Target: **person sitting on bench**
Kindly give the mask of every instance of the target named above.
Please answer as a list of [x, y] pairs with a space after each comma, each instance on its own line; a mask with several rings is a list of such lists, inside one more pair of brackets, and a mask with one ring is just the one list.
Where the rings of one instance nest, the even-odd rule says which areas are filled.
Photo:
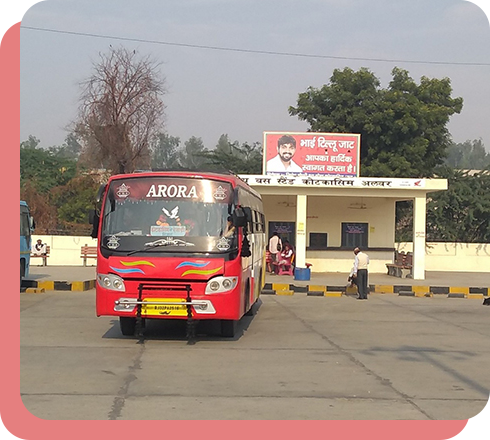
[[47, 246], [44, 242], [43, 244], [41, 239], [38, 239], [36, 243], [34, 245], [32, 249], [32, 254], [35, 256], [46, 256], [47, 254]]

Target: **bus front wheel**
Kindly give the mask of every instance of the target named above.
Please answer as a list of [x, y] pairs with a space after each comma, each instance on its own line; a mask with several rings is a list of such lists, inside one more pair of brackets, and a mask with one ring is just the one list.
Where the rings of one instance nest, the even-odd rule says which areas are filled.
[[233, 320], [221, 320], [221, 333], [223, 337], [234, 337], [236, 331], [237, 321]]
[[119, 320], [121, 333], [125, 336], [132, 336], [135, 334], [136, 326], [136, 318], [128, 317], [120, 317]]

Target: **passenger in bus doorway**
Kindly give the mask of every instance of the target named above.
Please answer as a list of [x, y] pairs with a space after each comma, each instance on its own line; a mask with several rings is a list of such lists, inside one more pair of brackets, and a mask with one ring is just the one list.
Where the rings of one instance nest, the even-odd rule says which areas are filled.
[[354, 266], [352, 272], [352, 277], [355, 281], [358, 287], [358, 299], [367, 299], [368, 289], [368, 271], [369, 257], [366, 253], [362, 252], [360, 248], [356, 247], [354, 250], [355, 257], [354, 262]]

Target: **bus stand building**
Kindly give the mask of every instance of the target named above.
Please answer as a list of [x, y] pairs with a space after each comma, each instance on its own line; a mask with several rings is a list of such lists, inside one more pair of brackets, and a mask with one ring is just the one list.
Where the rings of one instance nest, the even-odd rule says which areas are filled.
[[252, 175], [239, 176], [262, 195], [269, 236], [275, 231], [294, 245], [296, 254], [296, 267], [303, 268], [310, 262], [312, 272], [349, 272], [353, 263], [353, 248], [360, 245], [369, 255], [370, 261], [369, 271], [375, 273], [386, 272], [386, 263], [392, 263], [395, 247], [395, 214], [396, 202], [400, 201], [413, 200], [413, 279], [425, 279], [425, 254], [426, 204], [428, 192], [447, 190], [447, 179], [360, 178]]
[[[239, 176], [262, 195], [263, 199], [268, 236], [277, 231], [283, 240], [287, 240], [294, 246], [296, 254], [295, 263], [297, 268], [306, 268], [307, 263], [311, 264], [311, 272], [350, 272], [354, 260], [353, 249], [359, 245], [370, 255], [369, 271], [375, 273], [387, 272], [386, 264], [393, 262], [395, 247], [395, 224], [396, 202], [413, 200], [413, 279], [425, 280], [426, 230], [426, 206], [428, 193], [447, 190], [447, 179], [375, 178], [359, 177], [359, 135], [349, 134], [311, 133], [264, 133], [264, 175], [245, 175]], [[300, 173], [270, 171], [267, 164], [272, 163], [270, 159], [278, 153], [278, 140], [285, 136], [294, 137], [296, 144], [296, 153], [293, 157], [294, 162], [306, 172]]]

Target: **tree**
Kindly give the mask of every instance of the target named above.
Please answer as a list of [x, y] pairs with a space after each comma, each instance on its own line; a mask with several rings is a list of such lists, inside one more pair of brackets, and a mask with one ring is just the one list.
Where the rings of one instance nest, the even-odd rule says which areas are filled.
[[65, 139], [64, 144], [60, 146], [54, 146], [47, 149], [52, 152], [56, 156], [62, 158], [78, 160], [78, 158], [81, 152], [82, 147], [78, 141], [77, 137], [75, 133], [69, 133]]
[[[426, 238], [430, 242], [452, 242], [475, 243], [490, 243], [490, 190], [490, 174], [487, 170], [475, 174], [465, 171], [444, 166], [437, 169], [437, 177], [448, 179], [448, 190], [431, 193], [427, 200]], [[397, 202], [397, 220], [396, 241], [412, 241], [413, 235], [413, 229], [412, 202]]]
[[37, 193], [42, 194], [48, 193], [53, 187], [66, 184], [76, 173], [76, 160], [66, 158], [58, 154], [55, 148], [46, 150], [37, 146], [41, 141], [30, 135], [28, 141], [25, 141], [20, 144], [20, 182], [21, 188], [28, 182], [35, 188]]
[[185, 148], [183, 152], [181, 152], [180, 158], [180, 162], [183, 167], [188, 169], [195, 170], [200, 168], [204, 165], [205, 161], [205, 150], [204, 145], [202, 139], [192, 136], [189, 140], [185, 142], [184, 146]]
[[53, 204], [57, 209], [57, 216], [59, 225], [64, 229], [76, 229], [78, 225], [86, 225], [86, 233], [90, 230], [88, 222], [88, 213], [89, 209], [93, 208], [94, 202], [94, 197], [100, 185], [95, 181], [93, 177], [89, 175], [82, 174], [77, 176], [69, 181], [66, 185], [57, 187], [53, 189], [51, 198]]
[[231, 171], [236, 174], [261, 174], [262, 170], [262, 148], [260, 143], [256, 143], [252, 144], [244, 143], [240, 146], [238, 141], [230, 142], [227, 134], [222, 134], [218, 143], [214, 150], [205, 152], [204, 155], [208, 167], [217, 171]]
[[46, 233], [50, 230], [56, 229], [57, 225], [57, 211], [55, 206], [51, 202], [49, 193], [39, 193], [33, 182], [26, 180], [20, 189], [20, 198], [28, 203], [31, 213], [36, 223], [36, 233], [41, 234]]
[[222, 134], [219, 139], [217, 144], [215, 150], [218, 153], [231, 154], [232, 152], [232, 143], [230, 142], [228, 134]]
[[40, 141], [32, 135], [20, 144], [20, 169], [21, 173], [20, 186], [20, 198], [27, 201], [36, 222], [36, 230], [38, 234], [58, 232], [70, 229], [71, 231], [88, 233], [89, 229], [87, 215], [88, 209], [92, 207], [94, 197], [99, 185], [91, 176], [80, 174], [77, 169], [76, 152], [67, 144], [75, 141], [70, 135], [62, 146], [55, 146], [45, 149], [38, 147]]
[[81, 159], [93, 166], [109, 168], [113, 173], [132, 172], [139, 167], [150, 168], [150, 145], [163, 126], [164, 104], [160, 96], [164, 94], [164, 79], [160, 78], [158, 71], [159, 65], [147, 57], [139, 60], [136, 51], [129, 51], [123, 48], [115, 49], [111, 47], [109, 54], [101, 54], [99, 63], [93, 65], [95, 73], [82, 83], [81, 102], [78, 119], [74, 125], [74, 132], [79, 138], [83, 149]]
[[490, 167], [490, 154], [486, 152], [485, 148], [481, 139], [472, 141], [468, 140], [463, 143], [457, 143], [459, 144], [452, 143], [447, 150], [447, 157], [445, 161], [446, 164], [454, 168], [472, 170], [481, 170]]
[[448, 179], [448, 190], [434, 193], [428, 201], [427, 208], [427, 240], [432, 241], [478, 243], [486, 243], [490, 242], [490, 184], [490, 174], [487, 170], [472, 175], [467, 171], [456, 170], [449, 167], [443, 167], [437, 170], [438, 177]]
[[181, 167], [180, 162], [181, 155], [180, 146], [180, 138], [171, 136], [167, 134], [160, 133], [157, 138], [156, 144], [152, 147], [152, 169], [176, 169]]
[[448, 77], [440, 80], [422, 77], [419, 86], [409, 76], [407, 71], [397, 68], [392, 71], [392, 80], [387, 89], [380, 88], [380, 81], [365, 67], [356, 72], [349, 68], [342, 70], [335, 69], [329, 84], [319, 89], [309, 87], [306, 92], [299, 94], [297, 107], [289, 107], [289, 113], [310, 124], [309, 132], [361, 133], [361, 174], [365, 176], [400, 177], [431, 177], [435, 167], [443, 162], [450, 140], [449, 132], [446, 127], [450, 116], [462, 110], [462, 98], [451, 98], [452, 89]]

